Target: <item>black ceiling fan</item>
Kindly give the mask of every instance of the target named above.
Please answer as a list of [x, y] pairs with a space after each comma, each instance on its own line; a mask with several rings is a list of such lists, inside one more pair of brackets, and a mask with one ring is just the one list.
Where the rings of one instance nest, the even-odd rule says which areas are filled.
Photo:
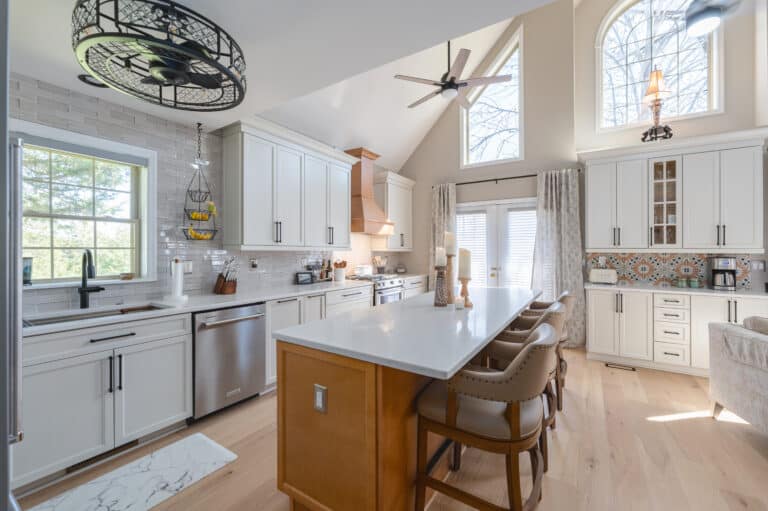
[[469, 108], [470, 104], [464, 93], [468, 88], [509, 81], [513, 77], [509, 75], [503, 75], [473, 78], [462, 80], [461, 75], [466, 65], [471, 52], [467, 49], [461, 48], [455, 60], [451, 66], [451, 44], [449, 40], [447, 44], [448, 52], [448, 69], [439, 80], [433, 80], [396, 74], [394, 78], [413, 82], [440, 87], [408, 106], [408, 108], [413, 108], [439, 95], [449, 100], [458, 98], [464, 108]]

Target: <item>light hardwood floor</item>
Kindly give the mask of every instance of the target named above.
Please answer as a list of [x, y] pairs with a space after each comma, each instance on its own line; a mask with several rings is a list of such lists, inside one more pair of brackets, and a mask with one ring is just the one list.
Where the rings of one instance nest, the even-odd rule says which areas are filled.
[[[606, 368], [602, 363], [587, 361], [582, 351], [568, 351], [569, 368], [564, 411], [557, 416], [557, 429], [550, 433], [550, 471], [545, 474], [541, 510], [768, 510], [768, 438], [748, 425], [704, 417], [709, 406], [706, 379], [642, 369], [634, 372]], [[247, 402], [198, 423], [189, 428], [21, 500], [25, 509], [171, 442], [198, 430], [238, 454], [238, 460], [155, 508], [159, 510], [218, 511], [243, 510], [289, 511], [288, 499], [276, 489], [276, 400], [274, 394]], [[503, 457], [470, 450], [465, 453], [461, 471], [450, 476], [453, 483], [503, 505], [507, 504]], [[441, 495], [432, 502], [431, 511], [469, 509]], [[530, 471], [526, 456], [521, 469], [527, 477]]]

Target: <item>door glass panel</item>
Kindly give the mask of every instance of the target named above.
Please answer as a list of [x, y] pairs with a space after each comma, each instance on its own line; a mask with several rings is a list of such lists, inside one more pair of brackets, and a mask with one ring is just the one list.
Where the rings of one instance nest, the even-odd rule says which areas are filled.
[[653, 179], [656, 180], [660, 180], [664, 178], [664, 167], [662, 163], [660, 162], [656, 162], [653, 167], [654, 171]]
[[501, 273], [501, 286], [515, 286], [530, 287], [533, 267], [533, 256], [536, 233], [536, 211], [532, 209], [521, 210], [517, 209], [508, 209], [505, 216], [505, 226], [499, 226], [504, 230], [499, 246], [503, 255], [503, 261]]
[[676, 183], [673, 181], [668, 181], [666, 184], [667, 189], [666, 193], [666, 197], [665, 197], [667, 202], [672, 202], [676, 201]]
[[664, 190], [663, 183], [658, 182], [660, 183], [654, 183], [654, 202], [657, 203], [662, 203], [664, 200]]
[[652, 183], [653, 187], [652, 240], [652, 245], [674, 245], [678, 243], [677, 220], [677, 192], [678, 184], [676, 160], [653, 161]]
[[[488, 271], [488, 247], [487, 232], [488, 216], [485, 211], [475, 211], [473, 212], [459, 213], [456, 220], [457, 240], [458, 247], [468, 249], [471, 253], [471, 280], [472, 285], [484, 287], [488, 285], [487, 277]], [[458, 275], [458, 268], [455, 273]]]
[[664, 223], [664, 206], [662, 205], [654, 205], [654, 224], [660, 224]]

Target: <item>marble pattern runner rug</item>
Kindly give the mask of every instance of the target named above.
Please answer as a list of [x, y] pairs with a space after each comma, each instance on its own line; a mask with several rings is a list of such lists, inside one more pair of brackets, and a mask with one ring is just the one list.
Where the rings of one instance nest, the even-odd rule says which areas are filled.
[[236, 459], [236, 455], [201, 433], [196, 433], [77, 487], [34, 507], [30, 511], [142, 511], [148, 510]]

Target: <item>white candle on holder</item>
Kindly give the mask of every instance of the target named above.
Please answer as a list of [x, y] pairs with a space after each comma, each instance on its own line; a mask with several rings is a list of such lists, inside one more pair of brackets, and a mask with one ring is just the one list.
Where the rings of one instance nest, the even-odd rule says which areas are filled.
[[440, 267], [446, 267], [447, 263], [446, 251], [444, 247], [436, 247], [435, 252], [435, 266]]
[[446, 230], [444, 237], [446, 238], [444, 242], [446, 255], [450, 256], [454, 256], [457, 254], [456, 249], [456, 237], [454, 233]]
[[460, 280], [461, 278], [471, 279], [471, 252], [467, 249], [463, 248], [459, 250], [459, 269], [458, 271]]

